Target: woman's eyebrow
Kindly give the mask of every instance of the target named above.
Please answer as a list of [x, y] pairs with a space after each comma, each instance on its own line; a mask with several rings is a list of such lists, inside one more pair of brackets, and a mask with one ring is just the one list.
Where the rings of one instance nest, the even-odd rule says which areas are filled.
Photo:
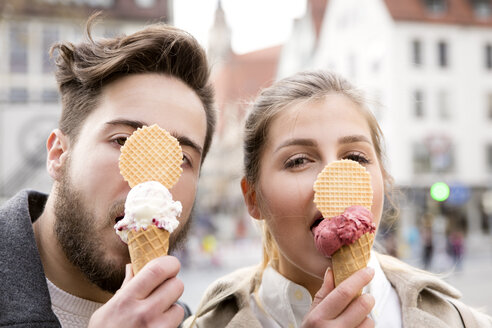
[[361, 142], [365, 142], [371, 144], [373, 143], [365, 136], [363, 135], [348, 135], [350, 136], [345, 136], [338, 139], [338, 143], [341, 144], [345, 144]]
[[306, 146], [313, 147], [317, 146], [317, 142], [315, 140], [311, 139], [295, 138], [297, 139], [289, 139], [284, 142], [277, 147], [273, 153], [277, 152], [283, 148], [290, 146]]

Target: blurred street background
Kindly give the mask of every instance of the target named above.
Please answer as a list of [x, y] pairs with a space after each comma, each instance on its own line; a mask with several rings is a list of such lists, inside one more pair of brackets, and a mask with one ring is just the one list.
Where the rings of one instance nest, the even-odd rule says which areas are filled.
[[192, 230], [186, 246], [176, 254], [184, 264], [180, 275], [186, 287], [183, 299], [195, 310], [206, 286], [218, 277], [240, 266], [257, 264], [261, 259], [261, 241], [257, 230], [244, 207], [239, 184], [242, 173], [241, 133], [243, 120], [249, 104], [261, 89], [278, 79], [305, 69], [323, 68], [341, 73], [367, 92], [386, 139], [387, 164], [394, 178], [397, 192], [393, 196], [398, 212], [387, 202], [388, 213], [378, 232], [377, 241], [389, 253], [416, 266], [441, 274], [463, 293], [465, 302], [492, 314], [492, 207], [492, 0], [185, 0], [0, 0], [0, 204], [24, 187], [50, 192], [51, 182], [45, 168], [45, 142], [50, 131], [57, 126], [61, 107], [48, 50], [58, 40], [80, 41], [84, 34], [83, 25], [90, 13], [100, 9], [106, 17], [95, 27], [95, 36], [102, 37], [130, 33], [151, 22], [164, 22], [178, 26], [192, 33], [206, 49], [212, 66], [212, 79], [216, 89], [219, 118], [215, 139], [202, 171]]

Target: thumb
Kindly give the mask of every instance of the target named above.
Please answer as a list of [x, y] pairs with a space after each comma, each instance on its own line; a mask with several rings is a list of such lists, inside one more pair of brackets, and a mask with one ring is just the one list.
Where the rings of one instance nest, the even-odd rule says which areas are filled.
[[325, 273], [323, 283], [321, 287], [315, 295], [311, 306], [311, 310], [313, 310], [334, 288], [334, 283], [333, 272], [330, 267], [328, 267]]

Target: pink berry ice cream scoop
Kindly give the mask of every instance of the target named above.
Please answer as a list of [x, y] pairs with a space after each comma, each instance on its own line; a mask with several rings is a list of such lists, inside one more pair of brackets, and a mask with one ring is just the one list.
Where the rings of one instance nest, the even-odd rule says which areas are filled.
[[326, 257], [330, 257], [339, 249], [343, 246], [352, 244], [361, 237], [364, 233], [374, 233], [375, 229], [375, 225], [372, 221], [372, 213], [364, 207], [358, 205], [354, 205], [347, 208], [341, 215], [331, 218], [322, 220], [317, 226], [313, 228], [313, 232], [317, 249]]

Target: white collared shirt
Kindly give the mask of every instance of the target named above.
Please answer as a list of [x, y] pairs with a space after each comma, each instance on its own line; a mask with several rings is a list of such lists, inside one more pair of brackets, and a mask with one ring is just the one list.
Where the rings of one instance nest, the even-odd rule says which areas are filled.
[[[269, 265], [264, 271], [261, 284], [256, 295], [252, 292], [250, 302], [253, 311], [264, 328], [291, 328], [300, 327], [303, 319], [310, 309], [312, 299], [310, 294], [306, 288], [290, 281]], [[373, 319], [376, 327], [381, 328], [392, 327], [402, 327], [401, 312], [400, 301], [396, 292], [387, 279], [376, 257], [373, 253], [367, 266], [374, 268], [375, 274], [370, 284], [364, 288], [363, 292], [371, 294], [375, 299], [375, 305], [370, 315]]]

